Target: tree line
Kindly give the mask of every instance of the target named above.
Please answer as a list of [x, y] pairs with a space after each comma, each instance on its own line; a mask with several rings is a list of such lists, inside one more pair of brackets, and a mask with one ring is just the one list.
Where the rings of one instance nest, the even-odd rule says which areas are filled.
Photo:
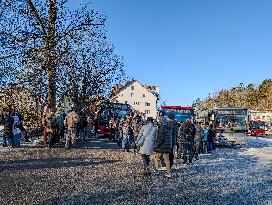
[[227, 107], [231, 106], [240, 107], [244, 107], [252, 110], [263, 111], [272, 111], [272, 79], [267, 79], [263, 81], [258, 85], [251, 84], [245, 85], [241, 82], [239, 86], [235, 86], [229, 89], [223, 89], [217, 92], [212, 95], [211, 94], [203, 100], [199, 98], [192, 104], [199, 109], [209, 109], [215, 107]]

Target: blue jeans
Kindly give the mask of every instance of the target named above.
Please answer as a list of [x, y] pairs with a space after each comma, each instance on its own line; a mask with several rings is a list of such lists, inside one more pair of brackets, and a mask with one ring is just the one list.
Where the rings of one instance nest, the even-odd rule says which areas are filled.
[[183, 143], [183, 160], [185, 164], [187, 161], [187, 152], [189, 156], [189, 163], [192, 163], [193, 153], [193, 141], [187, 141]]
[[206, 141], [202, 141], [202, 152], [203, 154], [207, 152], [207, 142]]
[[3, 147], [12, 146], [13, 145], [12, 140], [11, 138], [6, 137], [6, 135], [3, 135], [3, 142], [2, 143]]
[[208, 142], [207, 145], [207, 151], [210, 152], [212, 151], [213, 147], [213, 142]]
[[83, 142], [85, 140], [86, 136], [86, 130], [84, 129], [85, 130], [80, 130], [80, 138]]
[[122, 141], [122, 148], [128, 150], [130, 149], [131, 143], [131, 139], [130, 141], [129, 137], [125, 137]]
[[20, 147], [21, 135], [22, 134], [16, 134], [14, 135], [13, 136], [13, 146], [16, 147]]

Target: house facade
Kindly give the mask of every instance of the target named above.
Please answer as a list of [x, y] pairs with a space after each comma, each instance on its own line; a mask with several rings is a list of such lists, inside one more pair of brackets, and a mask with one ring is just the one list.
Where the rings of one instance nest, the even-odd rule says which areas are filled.
[[129, 82], [124, 83], [126, 84], [124, 85], [118, 84], [113, 87], [111, 98], [110, 98], [112, 102], [126, 103], [130, 105], [137, 111], [143, 114], [147, 117], [151, 117], [156, 118], [157, 116], [157, 104], [159, 97], [159, 87], [157, 86], [146, 86], [142, 85], [139, 81], [135, 80], [133, 80]]

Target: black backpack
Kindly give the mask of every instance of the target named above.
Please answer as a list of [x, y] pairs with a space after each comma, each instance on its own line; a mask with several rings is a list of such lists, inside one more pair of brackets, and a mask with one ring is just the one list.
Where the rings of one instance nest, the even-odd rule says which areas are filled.
[[51, 117], [48, 121], [47, 123], [47, 127], [50, 128], [54, 129], [55, 127], [56, 129], [57, 121], [56, 123], [56, 118], [55, 117]]

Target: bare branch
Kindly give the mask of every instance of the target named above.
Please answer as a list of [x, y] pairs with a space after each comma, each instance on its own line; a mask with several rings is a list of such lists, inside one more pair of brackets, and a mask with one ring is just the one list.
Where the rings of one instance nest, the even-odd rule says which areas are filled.
[[46, 32], [46, 28], [43, 22], [41, 17], [38, 12], [35, 6], [32, 1], [33, 0], [28, 0], [28, 3], [33, 14], [36, 18], [38, 22], [38, 23], [40, 26], [44, 34], [48, 33]]

